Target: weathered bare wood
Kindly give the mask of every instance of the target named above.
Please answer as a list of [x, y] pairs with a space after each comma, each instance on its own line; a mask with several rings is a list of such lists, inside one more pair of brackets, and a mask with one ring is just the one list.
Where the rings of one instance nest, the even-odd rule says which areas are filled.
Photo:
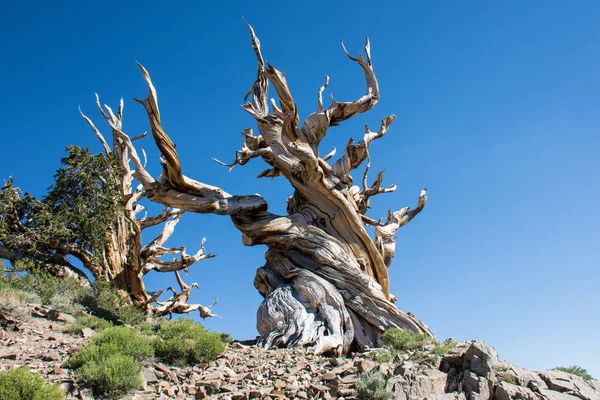
[[[423, 209], [427, 199], [425, 190], [421, 193], [416, 209], [405, 208], [389, 215], [386, 221], [376, 220], [366, 215], [373, 195], [395, 191], [396, 185], [382, 187], [383, 170], [369, 187], [367, 182], [370, 165], [369, 145], [387, 134], [395, 115], [384, 118], [378, 131], [373, 133], [366, 125], [363, 138], [357, 143], [350, 139], [342, 157], [331, 166], [326, 162], [335, 155], [335, 150], [321, 158], [318, 146], [331, 127], [373, 108], [380, 98], [378, 83], [373, 69], [369, 40], [365, 42], [364, 54], [354, 58], [343, 48], [347, 56], [361, 67], [365, 75], [366, 93], [356, 100], [345, 102], [332, 101], [328, 108], [323, 107], [322, 95], [329, 83], [328, 76], [318, 92], [317, 110], [301, 123], [298, 110], [283, 72], [264, 62], [260, 42], [248, 24], [257, 65], [257, 76], [241, 107], [256, 119], [258, 136], [249, 128], [243, 131], [243, 144], [232, 163], [217, 162], [230, 168], [260, 158], [270, 166], [259, 177], [282, 176], [291, 183], [295, 193], [288, 199], [287, 215], [276, 215], [267, 211], [267, 203], [259, 196], [233, 196], [221, 189], [192, 179], [183, 174], [181, 162], [172, 141], [163, 129], [156, 90], [146, 69], [139, 65], [150, 93], [146, 99], [137, 101], [143, 105], [148, 115], [152, 135], [161, 154], [163, 173], [160, 182], [140, 174], [141, 164], [132, 160], [135, 170], [131, 173], [143, 184], [145, 197], [166, 206], [189, 212], [227, 214], [242, 233], [242, 242], [249, 246], [263, 244], [267, 246], [266, 264], [257, 271], [255, 285], [264, 298], [257, 315], [257, 326], [261, 335], [260, 344], [267, 346], [311, 345], [317, 353], [330, 352], [344, 353], [353, 348], [375, 347], [382, 332], [394, 326], [432, 335], [428, 327], [411, 314], [402, 312], [393, 303], [396, 297], [389, 293], [388, 269], [395, 252], [395, 232]], [[193, 285], [185, 285], [177, 271], [183, 269], [185, 249], [161, 247], [168, 229], [143, 250], [150, 262], [145, 268], [175, 271], [181, 290], [171, 289], [173, 296], [167, 301], [158, 303], [157, 311], [164, 314], [194, 310], [211, 316], [210, 309], [186, 304]], [[110, 111], [106, 109], [103, 113], [132, 156], [135, 150]], [[181, 261], [153, 262], [153, 254], [179, 253], [183, 256]], [[353, 184], [352, 172], [368, 159], [362, 179], [362, 189]], [[279, 102], [272, 100], [269, 107], [269, 84], [275, 89]], [[368, 234], [365, 225], [376, 226], [374, 241]], [[178, 217], [171, 216], [168, 223], [175, 224]], [[203, 245], [198, 255], [203, 258]]]

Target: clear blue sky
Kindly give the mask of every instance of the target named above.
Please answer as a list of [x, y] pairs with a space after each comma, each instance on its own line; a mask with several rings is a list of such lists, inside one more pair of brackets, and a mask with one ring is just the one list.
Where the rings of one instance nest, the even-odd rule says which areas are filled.
[[[381, 118], [395, 112], [399, 117], [386, 138], [373, 144], [373, 170], [387, 168], [386, 182], [400, 184], [396, 193], [376, 198], [371, 217], [383, 216], [387, 209], [414, 205], [421, 186], [429, 186], [429, 201], [425, 210], [399, 233], [397, 254], [389, 272], [399, 307], [420, 316], [440, 338], [481, 339], [496, 347], [502, 357], [527, 368], [540, 369], [578, 363], [600, 378], [600, 214], [598, 210], [600, 161], [600, 3], [596, 1], [331, 2], [164, 1], [88, 2], [21, 1], [4, 3], [0, 18], [2, 61], [0, 65], [0, 110], [3, 153], [0, 176], [13, 175], [20, 186], [40, 196], [45, 192], [67, 144], [102, 149], [77, 111], [78, 104], [108, 133], [95, 109], [93, 93], [97, 90], [103, 101], [115, 107], [120, 96], [125, 97], [125, 131], [134, 136], [148, 129], [143, 109], [130, 98], [146, 96], [146, 89], [134, 61], [141, 61], [151, 73], [158, 90], [165, 128], [177, 143], [186, 174], [238, 194], [262, 193], [275, 212], [282, 212], [291, 189], [284, 180], [258, 180], [254, 178], [265, 166], [259, 159], [230, 173], [210, 159], [230, 160], [240, 144], [239, 133], [254, 122], [239, 107], [256, 74], [255, 62], [243, 17], [253, 24], [263, 46], [263, 55], [286, 74], [302, 117], [316, 109], [316, 94], [325, 73], [331, 77], [330, 89], [338, 100], [354, 99], [365, 91], [361, 70], [344, 57], [338, 41], [343, 38], [351, 54], [359, 51], [366, 35], [371, 39], [374, 64], [383, 98], [372, 111], [330, 131], [322, 149], [342, 148], [350, 136], [360, 137], [364, 122], [376, 128]], [[170, 243], [195, 249], [205, 235], [207, 248], [219, 257], [195, 265], [186, 280], [201, 283], [192, 300], [207, 304], [219, 295], [216, 311], [224, 317], [205, 321], [207, 326], [243, 339], [255, 336], [255, 312], [261, 299], [252, 285], [256, 268], [263, 264], [264, 247], [242, 247], [241, 236], [227, 217], [186, 215]], [[151, 139], [136, 142], [149, 152], [152, 173], [160, 172]], [[153, 290], [172, 283], [171, 276], [149, 276], [147, 285]]]

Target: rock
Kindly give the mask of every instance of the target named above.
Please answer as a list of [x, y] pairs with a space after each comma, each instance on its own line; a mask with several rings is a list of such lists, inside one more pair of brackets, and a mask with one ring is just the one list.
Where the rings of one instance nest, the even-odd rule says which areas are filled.
[[42, 360], [45, 361], [59, 361], [60, 359], [60, 358], [57, 353], [52, 352], [48, 352], [42, 356]]
[[539, 375], [540, 374], [509, 364], [507, 368], [503, 373], [514, 376], [518, 381], [520, 386], [530, 387], [531, 383], [535, 383], [539, 388], [547, 388], [547, 385]]
[[394, 399], [422, 399], [426, 397], [436, 396], [440, 396], [445, 394], [448, 375], [436, 369], [430, 369], [425, 371], [413, 378], [408, 379], [403, 376], [394, 376], [389, 379], [386, 387], [388, 391], [394, 393]]
[[376, 361], [364, 359], [362, 360], [361, 360], [357, 363], [358, 371], [362, 373], [368, 373], [370, 372], [379, 366], [380, 365]]
[[324, 374], [323, 373], [322, 380], [329, 381], [330, 381], [336, 378], [336, 375], [330, 372], [328, 372]]
[[[443, 361], [449, 364], [448, 368], [451, 366], [458, 367], [462, 369], [463, 363], [463, 357], [470, 345], [464, 342], [458, 344], [455, 348], [451, 349], [448, 353], [443, 356]], [[446, 372], [448, 371], [443, 371]]]
[[540, 389], [539, 392], [543, 397], [544, 400], [579, 400], [579, 398], [575, 396], [568, 394], [562, 393], [547, 389]]
[[433, 395], [425, 397], [423, 400], [466, 400], [466, 397], [464, 393], [452, 392], [451, 393], [447, 393], [440, 395]]
[[65, 375], [68, 373], [58, 365], [55, 364], [53, 367], [53, 370], [54, 374], [59, 375]]
[[167, 374], [170, 372], [170, 369], [167, 367], [161, 364], [153, 364], [153, 366], [155, 369], [164, 373]]
[[276, 389], [283, 389], [287, 387], [287, 383], [279, 379], [275, 381], [274, 385]]
[[582, 378], [578, 376], [560, 371], [546, 371], [539, 374], [543, 381], [547, 384], [549, 389], [555, 391], [575, 396], [583, 400], [596, 400], [600, 399], [600, 391], [595, 390], [594, 386]]
[[208, 397], [206, 390], [202, 387], [198, 387], [200, 388], [197, 388], [197, 392], [195, 394], [195, 399], [197, 400], [209, 398]]
[[76, 319], [76, 318], [68, 314], [64, 313], [51, 309], [51, 310], [47, 311], [45, 315], [46, 318], [55, 321], [63, 322], [67, 324], [71, 324], [75, 323]]
[[493, 378], [494, 373], [494, 369], [499, 363], [499, 359], [495, 350], [491, 347], [480, 341], [474, 341], [463, 355], [463, 370], [468, 370], [473, 372], [479, 376], [482, 376], [488, 378]]
[[154, 369], [147, 367], [146, 366], [143, 370], [143, 377], [146, 383], [157, 383], [158, 379], [154, 370]]
[[538, 400], [538, 396], [534, 392], [528, 388], [520, 386], [515, 385], [507, 382], [501, 382], [497, 384], [494, 390], [494, 400], [511, 400], [515, 399], [528, 400]]
[[91, 390], [92, 389], [84, 389], [80, 391], [79, 396], [81, 400], [94, 400], [93, 394]]
[[93, 329], [89, 328], [83, 328], [81, 331], [82, 335], [84, 338], [88, 338], [94, 336], [96, 333]]

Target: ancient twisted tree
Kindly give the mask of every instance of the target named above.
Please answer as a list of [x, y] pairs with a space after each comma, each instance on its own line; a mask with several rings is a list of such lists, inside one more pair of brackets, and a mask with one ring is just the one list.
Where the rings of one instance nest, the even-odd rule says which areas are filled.
[[[214, 316], [209, 307], [188, 303], [192, 290], [197, 284], [188, 285], [182, 279], [178, 271], [185, 271], [199, 260], [214, 256], [205, 253], [204, 240], [196, 254], [188, 254], [185, 247], [166, 247], [166, 242], [171, 236], [184, 211], [166, 206], [160, 215], [148, 216], [140, 202], [146, 195], [143, 189], [134, 187], [128, 147], [119, 135], [122, 119], [123, 103], [116, 114], [108, 107], [103, 110], [98, 101], [98, 108], [114, 127], [110, 146], [88, 117], [84, 117], [96, 133], [104, 148], [104, 154], [93, 155], [88, 150], [73, 146], [67, 148], [69, 155], [62, 160], [64, 166], [56, 172], [54, 183], [45, 197], [40, 200], [20, 190], [10, 178], [0, 189], [0, 257], [14, 264], [21, 261], [32, 268], [40, 269], [53, 275], [75, 277], [87, 283], [88, 275], [84, 272], [86, 268], [96, 281], [111, 282], [121, 295], [149, 314], [160, 315], [198, 311], [202, 317]], [[158, 300], [163, 291], [151, 293], [146, 290], [143, 279], [150, 271], [176, 273], [179, 290], [169, 288], [174, 294], [162, 302]], [[162, 224], [162, 229], [158, 235], [144, 245], [142, 232]]]
[[[230, 195], [220, 188], [197, 181], [183, 174], [181, 163], [173, 143], [163, 128], [156, 90], [146, 69], [139, 65], [149, 89], [148, 98], [138, 101], [146, 109], [153, 138], [161, 154], [163, 172], [159, 181], [149, 175], [128, 136], [122, 132], [119, 116], [104, 115], [122, 146], [121, 153], [128, 156], [133, 165], [131, 172], [143, 185], [144, 191], [138, 195], [179, 210], [228, 215], [242, 234], [243, 245], [267, 245], [266, 263], [256, 271], [255, 286], [264, 298], [257, 314], [257, 327], [261, 336], [259, 344], [266, 346], [312, 345], [316, 352], [347, 352], [353, 345], [360, 349], [375, 346], [382, 332], [395, 327], [432, 335], [427, 326], [411, 314], [400, 311], [394, 304], [395, 298], [389, 291], [388, 269], [395, 252], [395, 232], [415, 217], [425, 207], [426, 189], [421, 191], [415, 208], [405, 207], [380, 220], [366, 216], [372, 196], [395, 191], [396, 186], [382, 187], [383, 171], [369, 184], [369, 146], [386, 135], [396, 115], [384, 117], [378, 130], [372, 132], [367, 126], [361, 141], [348, 140], [343, 156], [332, 162], [334, 154], [320, 155], [319, 145], [331, 127], [373, 108], [381, 96], [371, 60], [369, 40], [365, 43], [364, 55], [350, 56], [344, 47], [345, 54], [363, 70], [366, 81], [366, 94], [354, 101], [340, 102], [332, 99], [328, 108], [323, 107], [322, 94], [328, 83], [328, 77], [318, 92], [317, 110], [300, 123], [299, 113], [283, 73], [264, 61], [258, 39], [249, 25], [258, 68], [256, 79], [242, 107], [255, 118], [259, 134], [255, 135], [251, 127], [243, 131], [244, 143], [231, 164], [219, 163], [230, 166], [243, 165], [255, 158], [260, 158], [270, 166], [258, 177], [282, 177], [290, 182], [295, 191], [286, 204], [288, 215], [277, 215], [268, 211], [266, 201], [258, 195], [244, 196]], [[354, 184], [352, 172], [365, 163], [359, 186]], [[269, 101], [269, 85], [275, 89], [280, 102]], [[365, 225], [375, 226], [374, 240], [369, 236]]]

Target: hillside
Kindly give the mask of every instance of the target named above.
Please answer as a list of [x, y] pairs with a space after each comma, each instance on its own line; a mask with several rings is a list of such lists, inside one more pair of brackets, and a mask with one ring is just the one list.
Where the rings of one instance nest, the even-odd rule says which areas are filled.
[[[458, 343], [449, 341], [440, 345], [429, 344], [423, 348], [389, 354], [381, 350], [374, 350], [365, 354], [354, 354], [350, 357], [331, 357], [317, 356], [304, 349], [262, 349], [249, 342], [235, 342], [229, 345], [223, 355], [214, 362], [186, 367], [174, 367], [152, 360], [144, 362], [142, 388], [124, 399], [164, 399], [171, 398], [194, 399], [344, 399], [373, 398], [448, 400], [457, 399], [600, 400], [600, 382], [596, 380], [587, 381], [577, 376], [558, 371], [535, 372], [526, 370], [499, 359], [494, 349], [480, 341]], [[32, 317], [20, 319], [2, 313], [2, 328], [0, 332], [0, 371], [24, 365], [34, 372], [39, 372], [48, 382], [59, 382], [67, 394], [67, 399], [94, 399], [92, 391], [76, 379], [73, 371], [65, 367], [64, 362], [89, 339], [62, 331], [74, 318], [37, 305], [29, 305]], [[93, 337], [95, 331], [85, 328], [82, 336]]]

